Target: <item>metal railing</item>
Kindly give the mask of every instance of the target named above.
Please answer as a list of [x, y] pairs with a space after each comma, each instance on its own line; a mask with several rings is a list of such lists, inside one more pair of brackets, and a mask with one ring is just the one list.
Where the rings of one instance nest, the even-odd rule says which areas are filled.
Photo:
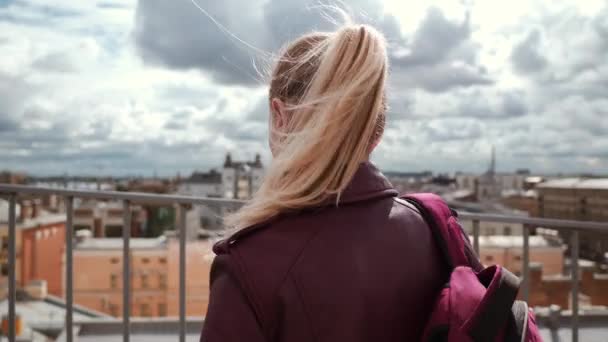
[[[185, 285], [186, 267], [186, 247], [185, 206], [196, 204], [229, 207], [235, 209], [242, 205], [242, 201], [218, 198], [204, 198], [175, 195], [164, 195], [144, 193], [108, 191], [87, 191], [0, 184], [0, 196], [7, 197], [9, 202], [8, 238], [9, 282], [9, 329], [8, 333], [9, 341], [15, 341], [16, 273], [15, 267], [16, 229], [16, 201], [20, 195], [36, 196], [49, 195], [61, 196], [65, 199], [66, 217], [66, 262], [65, 267], [66, 299], [66, 341], [70, 342], [74, 341], [73, 320], [73, 209], [74, 199], [118, 200], [123, 202], [123, 315], [122, 319], [123, 341], [128, 342], [130, 337], [130, 309], [131, 295], [130, 290], [130, 255], [129, 250], [131, 213], [130, 208], [131, 204], [146, 204], [177, 205], [181, 207], [178, 223], [179, 241], [179, 341], [184, 342], [186, 330], [186, 289]], [[608, 234], [608, 223], [549, 219], [485, 214], [464, 213], [460, 212], [459, 219], [473, 222], [473, 247], [479, 255], [480, 222], [514, 223], [523, 225], [523, 296], [526, 302], [529, 298], [529, 266], [530, 262], [529, 247], [529, 238], [531, 230], [537, 227], [571, 230], [571, 236], [572, 326], [572, 340], [578, 342], [579, 323], [578, 296], [579, 292], [578, 275], [579, 245], [578, 232], [583, 231]]]
[[9, 315], [8, 322], [8, 337], [11, 342], [15, 341], [16, 275], [16, 203], [19, 195], [35, 196], [50, 195], [62, 196], [65, 200], [66, 216], [66, 228], [65, 232], [66, 248], [65, 256], [66, 312], [66, 342], [74, 341], [73, 320], [73, 210], [74, 199], [118, 200], [123, 202], [123, 315], [122, 319], [123, 327], [123, 341], [128, 342], [130, 338], [130, 307], [131, 299], [129, 274], [131, 273], [130, 252], [131, 215], [130, 206], [134, 203], [141, 204], [178, 205], [181, 209], [177, 228], [179, 239], [179, 342], [185, 342], [186, 322], [186, 231], [186, 206], [199, 204], [237, 208], [242, 205], [242, 201], [218, 198], [203, 198], [175, 195], [167, 195], [131, 192], [103, 191], [91, 191], [49, 188], [15, 185], [0, 184], [0, 196], [7, 197], [9, 202], [8, 229], [8, 260], [9, 266], [8, 283]]

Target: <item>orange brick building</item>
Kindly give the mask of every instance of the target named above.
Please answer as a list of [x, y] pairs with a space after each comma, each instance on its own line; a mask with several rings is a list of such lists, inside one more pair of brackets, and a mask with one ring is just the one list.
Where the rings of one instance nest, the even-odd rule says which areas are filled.
[[[156, 239], [133, 238], [130, 242], [131, 248], [131, 287], [132, 291], [131, 314], [135, 316], [152, 317], [177, 316], [179, 312], [179, 249], [177, 239], [161, 237]], [[122, 299], [123, 279], [122, 238], [107, 238], [103, 239], [86, 237], [77, 241], [74, 251], [74, 301], [83, 306], [118, 317], [122, 316], [123, 304]], [[186, 314], [190, 316], [203, 316], [206, 312], [209, 292], [208, 277], [212, 259], [210, 241], [188, 241], [186, 249]]]
[[[488, 265], [499, 264], [505, 267], [517, 275], [521, 275], [523, 264], [523, 240], [522, 236], [498, 236], [480, 236], [479, 240], [480, 246], [480, 259], [484, 265]], [[529, 241], [529, 251], [530, 261], [542, 264], [544, 275], [562, 274], [564, 267], [564, 251], [565, 247], [560, 243], [555, 243], [550, 240], [540, 236], [530, 236]]]
[[[51, 214], [39, 211], [37, 207], [29, 201], [22, 201], [19, 207], [16, 229], [16, 277], [18, 286], [24, 287], [33, 280], [46, 280], [49, 294], [62, 295], [62, 260], [65, 241], [65, 214]], [[0, 238], [2, 242], [0, 249], [0, 261], [1, 269], [0, 280], [5, 280], [8, 276], [8, 224], [0, 222]]]

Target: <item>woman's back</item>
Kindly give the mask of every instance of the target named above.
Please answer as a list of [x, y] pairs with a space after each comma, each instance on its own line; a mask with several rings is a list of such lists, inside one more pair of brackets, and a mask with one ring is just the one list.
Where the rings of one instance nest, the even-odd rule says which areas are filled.
[[211, 273], [211, 298], [201, 340], [210, 342], [217, 341], [409, 341], [419, 339], [434, 300], [447, 278], [447, 274], [429, 229], [415, 209], [395, 200], [397, 193], [371, 163], [362, 163], [347, 189], [343, 192], [339, 206], [330, 205], [282, 216], [270, 222], [245, 229], [216, 246], [217, 257]]
[[228, 226], [239, 229], [238, 233], [217, 245], [213, 250], [218, 254], [212, 266], [210, 300], [201, 339], [207, 342], [252, 341], [284, 342], [311, 341], [385, 342], [418, 340], [434, 300], [447, 277], [429, 228], [415, 210], [396, 200], [397, 192], [369, 161], [370, 154], [380, 142], [384, 131], [386, 111], [386, 81], [388, 74], [388, 55], [383, 35], [370, 26], [348, 24], [328, 33], [312, 33], [301, 37], [286, 46], [272, 72], [269, 89], [269, 141], [273, 159], [260, 187], [251, 200], [224, 221]]

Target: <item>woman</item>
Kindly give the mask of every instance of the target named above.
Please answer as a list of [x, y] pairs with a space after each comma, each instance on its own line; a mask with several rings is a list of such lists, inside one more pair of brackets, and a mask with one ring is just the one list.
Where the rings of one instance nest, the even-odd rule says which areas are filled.
[[303, 36], [287, 46], [273, 70], [269, 93], [270, 120], [270, 145], [273, 155], [273, 162], [261, 187], [250, 202], [226, 221], [239, 231], [213, 248], [217, 255], [211, 270], [210, 301], [200, 341], [213, 342], [246, 341], [307, 341], [368, 341], [397, 342], [419, 340], [431, 306], [447, 276], [429, 229], [417, 211], [395, 200], [398, 193], [368, 159], [381, 138], [385, 121], [385, 96], [388, 64], [385, 40], [379, 32], [368, 26], [347, 25], [332, 33], [315, 33]]

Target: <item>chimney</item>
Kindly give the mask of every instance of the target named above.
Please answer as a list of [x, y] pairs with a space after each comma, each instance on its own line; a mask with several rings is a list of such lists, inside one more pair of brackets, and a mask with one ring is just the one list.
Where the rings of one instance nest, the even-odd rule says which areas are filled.
[[40, 215], [41, 201], [40, 199], [35, 199], [30, 203], [32, 203], [31, 216], [32, 218], [36, 218]]
[[33, 280], [25, 287], [25, 291], [29, 297], [38, 300], [42, 300], [46, 298], [48, 292], [47, 289], [47, 281], [45, 280]]
[[18, 219], [21, 223], [27, 219], [31, 218], [31, 202], [28, 200], [22, 200], [20, 204], [21, 209], [20, 210]]

